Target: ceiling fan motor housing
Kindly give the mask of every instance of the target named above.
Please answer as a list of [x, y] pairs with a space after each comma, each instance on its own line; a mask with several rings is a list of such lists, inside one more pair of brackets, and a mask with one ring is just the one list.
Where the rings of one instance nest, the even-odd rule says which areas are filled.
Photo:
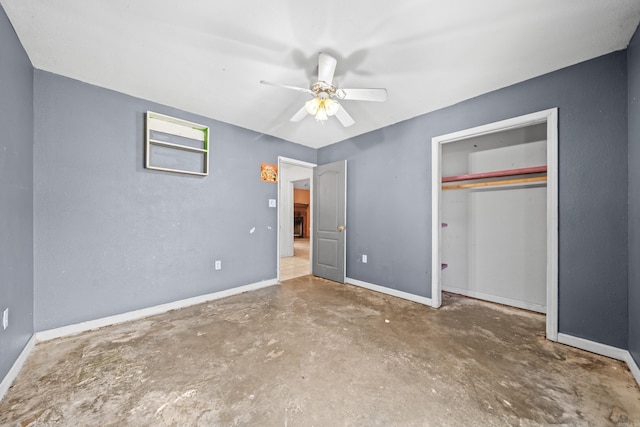
[[321, 94], [326, 94], [328, 98], [335, 95], [337, 90], [336, 86], [323, 81], [319, 81], [311, 85], [311, 91], [317, 96], [321, 96]]

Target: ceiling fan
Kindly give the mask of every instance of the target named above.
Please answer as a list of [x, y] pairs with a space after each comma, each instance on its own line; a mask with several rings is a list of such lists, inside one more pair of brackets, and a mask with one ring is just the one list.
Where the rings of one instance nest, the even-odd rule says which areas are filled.
[[371, 101], [384, 102], [387, 98], [387, 90], [383, 88], [353, 89], [338, 88], [333, 82], [334, 75], [337, 63], [336, 59], [329, 55], [321, 52], [318, 61], [318, 80], [308, 88], [304, 88], [261, 80], [259, 83], [280, 87], [310, 94], [314, 97], [305, 103], [301, 109], [291, 117], [290, 121], [298, 122], [305, 118], [307, 114], [315, 117], [317, 121], [323, 122], [333, 115], [346, 127], [353, 125], [355, 121], [337, 100]]

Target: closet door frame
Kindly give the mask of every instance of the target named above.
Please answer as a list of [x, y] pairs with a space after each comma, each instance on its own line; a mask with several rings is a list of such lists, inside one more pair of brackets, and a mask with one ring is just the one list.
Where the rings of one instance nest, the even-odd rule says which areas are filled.
[[441, 259], [441, 216], [442, 186], [441, 179], [442, 145], [484, 135], [545, 123], [547, 128], [547, 237], [546, 308], [546, 338], [553, 341], [558, 341], [558, 109], [554, 108], [439, 136], [432, 138], [432, 266], [431, 297], [432, 307], [439, 308], [442, 302]]

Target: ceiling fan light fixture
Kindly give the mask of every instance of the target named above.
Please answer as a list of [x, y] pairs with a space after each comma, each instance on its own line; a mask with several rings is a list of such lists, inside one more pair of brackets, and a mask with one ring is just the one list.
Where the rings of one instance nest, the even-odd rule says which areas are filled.
[[324, 108], [328, 116], [332, 116], [335, 115], [339, 108], [339, 104], [331, 99], [328, 99], [324, 101]]
[[317, 121], [325, 121], [331, 116], [335, 115], [339, 108], [339, 104], [331, 99], [330, 98], [318, 96], [310, 100], [305, 103], [305, 108], [308, 114], [314, 116]]
[[319, 121], [325, 121], [328, 119], [328, 115], [323, 105], [321, 108], [319, 108], [315, 116], [316, 120]]
[[319, 109], [321, 105], [321, 100], [317, 97], [310, 100], [305, 103], [305, 107], [308, 113], [311, 115], [315, 116]]

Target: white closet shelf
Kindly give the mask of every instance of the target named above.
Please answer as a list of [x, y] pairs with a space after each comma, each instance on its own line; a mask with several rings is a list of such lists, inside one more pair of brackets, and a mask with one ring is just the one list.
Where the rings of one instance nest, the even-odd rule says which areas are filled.
[[547, 168], [546, 164], [541, 166], [537, 166], [513, 169], [493, 171], [450, 176], [442, 177], [442, 182], [451, 182], [472, 180], [488, 178], [511, 176], [531, 174], [542, 173], [547, 173]]
[[547, 182], [547, 176], [541, 176], [539, 177], [521, 178], [517, 179], [505, 180], [494, 181], [480, 182], [461, 184], [441, 186], [443, 190], [470, 188], [485, 187], [505, 185], [526, 184], [534, 183], [539, 182]]
[[[441, 182], [453, 182], [468, 181], [501, 177], [508, 177], [547, 173], [547, 168], [546, 164], [541, 166], [537, 166], [513, 169], [484, 172], [442, 177]], [[443, 190], [461, 189], [470, 188], [508, 185], [527, 184], [539, 182], [546, 182], [547, 176], [536, 176], [534, 177], [520, 178], [501, 180], [466, 183], [462, 184], [445, 185], [441, 186]]]

